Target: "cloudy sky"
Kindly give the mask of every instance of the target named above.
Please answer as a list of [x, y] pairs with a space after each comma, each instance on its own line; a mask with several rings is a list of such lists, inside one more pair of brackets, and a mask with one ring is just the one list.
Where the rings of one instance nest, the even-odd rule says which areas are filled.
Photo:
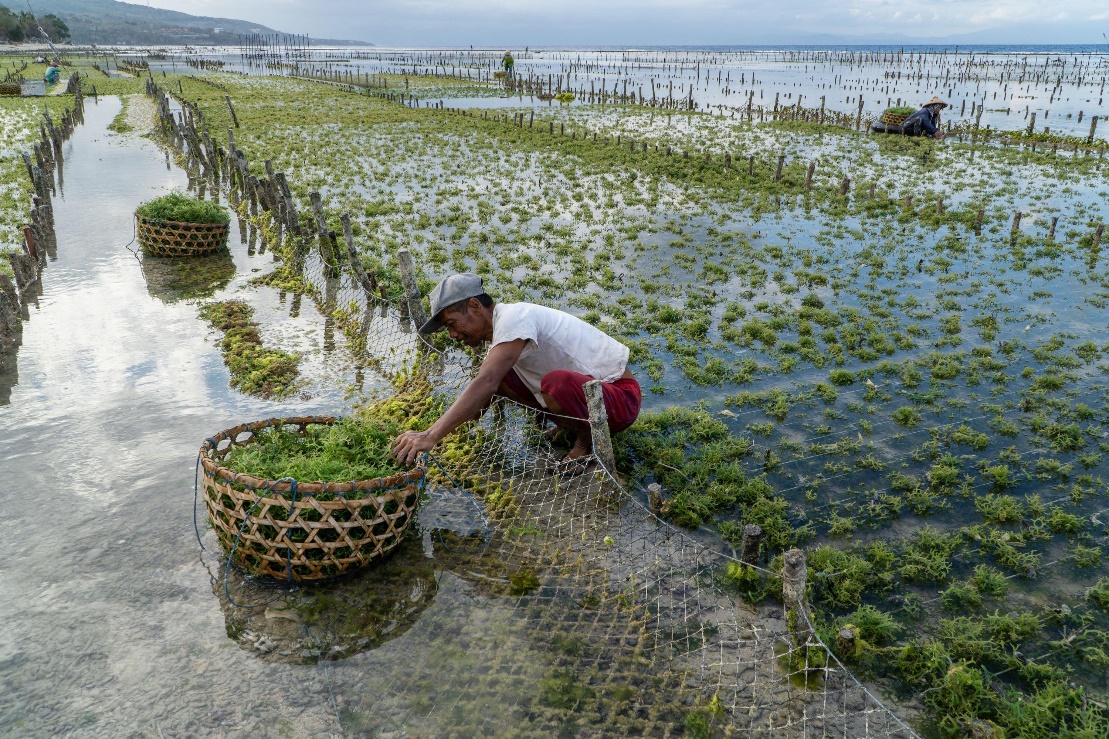
[[872, 42], [875, 36], [930, 38], [976, 34], [967, 40], [989, 43], [1107, 43], [1101, 34], [1109, 31], [1109, 0], [796, 0], [773, 2], [763, 0], [386, 0], [130, 0], [134, 2], [199, 15], [240, 18], [288, 32], [306, 33], [313, 37], [357, 39], [383, 45], [456, 46], [536, 46], [612, 44], [628, 45], [772, 43], [804, 42], [816, 34], [862, 36]]

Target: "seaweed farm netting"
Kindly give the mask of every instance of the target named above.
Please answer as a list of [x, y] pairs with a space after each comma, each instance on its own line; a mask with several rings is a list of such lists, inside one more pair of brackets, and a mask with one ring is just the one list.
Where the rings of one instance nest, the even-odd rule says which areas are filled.
[[[534, 412], [499, 398], [477, 422], [458, 430], [431, 458], [429, 502], [419, 513], [427, 550], [433, 531], [449, 576], [416, 575], [416, 588], [397, 603], [351, 606], [360, 597], [352, 591], [329, 594], [355, 611], [384, 611], [394, 635], [407, 631], [420, 643], [419, 658], [394, 654], [398, 642], [364, 636], [352, 641], [350, 624], [334, 624], [327, 635], [307, 629], [301, 658], [318, 659], [328, 673], [345, 729], [438, 735], [588, 733], [710, 736], [717, 732], [783, 736], [915, 736], [914, 732], [843, 667], [817, 634], [804, 607], [759, 615], [720, 579], [735, 558], [713, 550], [657, 518], [603, 466], [571, 479], [549, 471], [559, 455], [534, 425]], [[387, 299], [368, 293], [346, 264], [324, 262], [336, 249], [305, 249], [302, 240], [298, 257], [285, 262], [300, 267], [300, 277], [369, 368], [398, 384], [401, 399], [431, 393], [444, 403], [454, 398], [474, 374], [479, 360], [462, 351], [437, 349], [418, 335], [405, 298]], [[401, 552], [382, 572], [409, 560], [411, 573], [428, 568], [421, 551]], [[456, 588], [450, 608], [428, 605], [433, 594]], [[347, 677], [360, 688], [343, 693]], [[753, 567], [764, 578], [779, 574]]]
[[[638, 203], [639, 170], [611, 159], [614, 176], [580, 188], [577, 164], [533, 202], [535, 157], [520, 155], [503, 177], [454, 147], [392, 146], [376, 124], [366, 128], [373, 156], [343, 175], [301, 165], [328, 160], [324, 140], [285, 156], [294, 138], [271, 127], [229, 135], [229, 154], [208, 144], [194, 163], [233, 178], [248, 204], [237, 208], [285, 262], [264, 283], [311, 295], [357, 357], [387, 379], [403, 369], [424, 391], [403, 385], [393, 402], [450, 401], [472, 369], [476, 358], [422, 345], [404, 311], [393, 251], [408, 243], [428, 278], [449, 270], [481, 272], [499, 299], [537, 300], [572, 311], [630, 344], [656, 395], [678, 394], [683, 405], [648, 414], [617, 440], [621, 470], [664, 485], [664, 500], [651, 508], [714, 547], [740, 546], [746, 525], [762, 526], [766, 553], [778, 553], [806, 542], [818, 634], [851, 669], [912, 694], [945, 735], [958, 736], [997, 718], [1033, 736], [1046, 721], [1104, 724], [1086, 690], [1100, 694], [1104, 659], [1105, 631], [1086, 627], [1101, 618], [1109, 577], [1091, 587], [1103, 543], [1081, 519], [1101, 503], [1096, 469], [1109, 445], [1091, 406], [1101, 350], [1092, 340], [1056, 353], [1087, 332], [1068, 318], [1101, 327], [1105, 303], [1095, 255], [1068, 245], [1092, 227], [1090, 188], [1062, 215], [1075, 226], [1062, 243], [1009, 225], [1004, 209], [991, 207], [992, 225], [978, 231], [973, 205], [956, 221], [913, 224], [921, 214], [892, 197], [868, 199], [865, 188], [810, 215], [798, 176], [785, 206], [751, 202], [752, 224], [710, 197], [701, 207], [667, 197], [629, 219], [617, 196]], [[656, 728], [723, 723], [717, 689], [647, 690], [643, 684], [608, 686], [560, 661], [585, 651], [577, 641], [521, 635], [517, 609], [482, 592], [530, 597], [552, 583], [542, 568], [561, 565], [547, 553], [594, 542], [601, 553], [624, 543], [603, 527], [563, 539], [519, 504], [545, 485], [546, 448], [521, 410], [498, 405], [485, 420], [442, 444], [435, 504], [450, 490], [473, 503], [511, 543], [543, 553], [527, 570], [509, 555], [463, 561], [412, 599], [374, 605], [394, 631], [414, 629], [425, 653], [399, 656], [393, 662], [454, 674], [462, 694], [506, 654], [521, 683], [540, 688], [494, 700], [436, 692], [432, 678], [397, 703], [401, 725], [445, 702], [456, 705], [450, 716], [422, 726], [471, 727], [466, 709], [497, 706], [516, 717], [559, 706], [563, 717], [595, 716], [635, 694]], [[348, 626], [304, 602], [318, 641], [301, 652], [357, 658], [363, 672], [393, 674], [380, 655], [395, 648], [358, 617]], [[481, 150], [519, 134], [544, 140], [554, 133], [450, 112], [407, 115], [441, 140], [467, 141], [470, 125], [497, 133]], [[780, 587], [723, 557], [695, 585], [752, 601]], [[421, 520], [433, 528], [423, 546], [438, 566], [456, 558], [452, 549], [483, 550], [485, 521], [463, 528], [477, 539], [461, 547], [428, 520], [457, 521], [432, 509]], [[774, 634], [797, 630], [802, 620], [788, 608], [761, 612]], [[329, 228], [325, 197], [343, 227], [343, 238], [311, 236]], [[346, 254], [381, 280], [343, 277]], [[409, 281], [404, 293], [413, 307], [432, 285]], [[813, 651], [786, 650], [782, 672], [807, 659]], [[492, 425], [499, 412], [514, 421], [520, 440]], [[235, 138], [269, 162], [251, 169]], [[618, 141], [585, 144], [587, 154], [629, 147]], [[890, 158], [880, 149], [861, 166], [874, 173]], [[433, 614], [454, 598], [466, 604], [437, 622]], [[593, 228], [593, 194], [605, 201], [602, 225]], [[278, 168], [297, 172], [295, 202]], [[359, 713], [374, 728], [387, 712], [375, 709]], [[420, 180], [441, 161], [452, 161], [453, 170]], [[1071, 164], [1095, 175], [1098, 160], [1085, 158]], [[725, 167], [718, 170], [736, 184], [751, 176]], [[997, 193], [989, 197], [1024, 208], [1027, 200]], [[421, 600], [454, 579], [451, 595]], [[480, 640], [481, 647], [459, 649], [463, 633]], [[990, 167], [1017, 160], [998, 149]], [[602, 598], [590, 593], [576, 604], [592, 609]], [[978, 185], [966, 180], [952, 195], [959, 199]], [[199, 108], [186, 100], [182, 116], [197, 118]], [[857, 627], [856, 642], [833, 632]], [[860, 138], [847, 152], [875, 149]], [[951, 171], [967, 171], [954, 150]], [[368, 104], [344, 93], [353, 111]], [[793, 674], [805, 684], [820, 669]], [[737, 607], [736, 621], [759, 622]], [[938, 201], [923, 214], [948, 213]], [[349, 603], [351, 589], [328, 596]], [[224, 110], [212, 95], [207, 113]], [[547, 215], [514, 220], [535, 208]], [[558, 482], [586, 491], [581, 479]], [[485, 195], [500, 192], [500, 211]], [[403, 126], [399, 139], [420, 139]], [[757, 379], [765, 391], [742, 388]], [[1071, 711], [1055, 699], [1065, 691]]]

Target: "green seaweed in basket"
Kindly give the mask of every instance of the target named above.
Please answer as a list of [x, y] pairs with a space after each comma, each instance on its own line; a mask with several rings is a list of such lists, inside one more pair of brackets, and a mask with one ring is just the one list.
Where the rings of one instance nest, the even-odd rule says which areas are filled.
[[229, 222], [230, 216], [224, 207], [216, 203], [178, 192], [173, 192], [142, 204], [136, 209], [136, 214], [149, 219], [193, 223], [213, 223], [224, 224]]
[[392, 441], [403, 429], [391, 422], [366, 423], [353, 418], [344, 418], [332, 425], [309, 425], [304, 436], [294, 427], [271, 427], [259, 431], [251, 443], [233, 448], [221, 464], [238, 472], [269, 479], [291, 477], [304, 482], [341, 482], [385, 477], [405, 471], [387, 454]]
[[903, 106], [895, 106], [886, 109], [885, 113], [893, 115], [900, 115], [909, 116], [916, 112], [917, 109], [913, 107]]

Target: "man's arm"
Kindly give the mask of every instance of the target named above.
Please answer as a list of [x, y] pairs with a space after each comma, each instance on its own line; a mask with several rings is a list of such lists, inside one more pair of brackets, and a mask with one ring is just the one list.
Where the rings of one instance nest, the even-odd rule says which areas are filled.
[[516, 364], [526, 344], [526, 339], [517, 339], [512, 341], [498, 344], [490, 349], [477, 374], [460, 394], [445, 413], [425, 431], [408, 431], [398, 436], [392, 446], [392, 454], [402, 465], [411, 466], [422, 452], [430, 450], [441, 440], [465, 422], [474, 419], [490, 401], [507, 372]]

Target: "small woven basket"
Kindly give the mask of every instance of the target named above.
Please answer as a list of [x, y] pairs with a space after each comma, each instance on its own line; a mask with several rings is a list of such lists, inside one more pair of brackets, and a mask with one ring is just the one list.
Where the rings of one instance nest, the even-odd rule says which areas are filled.
[[892, 126], [899, 126], [910, 116], [907, 114], [895, 113], [887, 111], [882, 114], [880, 120], [881, 122]]
[[230, 554], [232, 562], [251, 574], [301, 582], [322, 581], [355, 571], [396, 547], [413, 519], [421, 496], [425, 470], [419, 467], [389, 477], [347, 482], [299, 482], [285, 477], [281, 480], [261, 479], [223, 467], [220, 462], [233, 446], [252, 443], [256, 432], [268, 427], [297, 426], [303, 434], [308, 425], [336, 423], [335, 417], [294, 417], [270, 419], [233, 427], [205, 440], [200, 450], [201, 482], [208, 515], [224, 551]]
[[229, 223], [193, 223], [150, 219], [136, 213], [137, 227], [137, 238], [145, 254], [152, 256], [176, 257], [208, 255], [216, 252], [226, 245], [229, 231]]

